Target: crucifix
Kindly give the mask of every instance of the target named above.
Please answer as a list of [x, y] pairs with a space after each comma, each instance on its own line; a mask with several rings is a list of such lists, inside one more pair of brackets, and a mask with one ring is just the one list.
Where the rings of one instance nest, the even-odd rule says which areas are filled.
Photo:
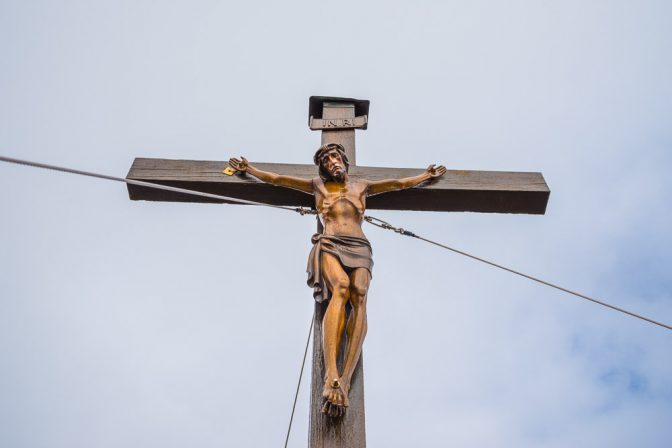
[[[362, 343], [366, 330], [365, 301], [372, 269], [371, 248], [360, 229], [365, 208], [407, 210], [461, 211], [544, 214], [550, 192], [541, 173], [488, 172], [482, 171], [447, 171], [442, 167], [430, 166], [427, 170], [366, 167], [356, 166], [355, 129], [367, 129], [369, 101], [347, 98], [311, 97], [309, 104], [309, 128], [322, 131], [322, 144], [314, 157], [315, 165], [253, 163], [233, 158], [228, 162], [217, 162], [152, 159], [135, 159], [127, 178], [272, 204], [315, 208], [321, 219], [309, 260], [310, 285], [315, 287], [315, 304], [309, 446], [313, 448], [365, 447]], [[218, 202], [209, 199], [128, 184], [129, 195], [132, 200]]]

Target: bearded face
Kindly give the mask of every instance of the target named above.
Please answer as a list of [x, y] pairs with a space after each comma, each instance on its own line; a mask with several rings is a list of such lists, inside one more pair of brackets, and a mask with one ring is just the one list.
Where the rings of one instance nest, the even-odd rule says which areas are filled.
[[334, 182], [344, 182], [347, 171], [347, 167], [339, 151], [335, 149], [325, 152], [320, 159], [320, 165], [324, 172], [328, 174]]

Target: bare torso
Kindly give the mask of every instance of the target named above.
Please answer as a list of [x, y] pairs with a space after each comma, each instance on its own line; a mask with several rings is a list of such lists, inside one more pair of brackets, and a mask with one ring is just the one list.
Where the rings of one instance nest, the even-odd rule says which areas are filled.
[[314, 192], [316, 207], [324, 225], [324, 235], [338, 235], [365, 238], [361, 225], [364, 217], [368, 184], [363, 181], [350, 181], [349, 179], [342, 183], [336, 182], [324, 182], [317, 177], [313, 182], [315, 188]]

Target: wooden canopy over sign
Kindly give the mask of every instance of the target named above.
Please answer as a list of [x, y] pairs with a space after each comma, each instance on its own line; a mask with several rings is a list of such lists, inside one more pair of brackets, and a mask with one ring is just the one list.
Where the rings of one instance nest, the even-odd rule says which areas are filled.
[[[541, 173], [529, 172], [511, 172], [451, 170], [435, 183], [418, 188], [378, 195], [367, 199], [367, 209], [501, 213], [544, 214], [550, 191]], [[224, 161], [200, 161], [136, 158], [126, 178], [278, 205], [314, 207], [314, 198], [308, 194], [259, 182], [250, 176], [228, 176], [221, 173], [228, 165]], [[224, 202], [205, 198], [132, 185], [128, 185], [129, 196], [133, 200], [184, 202]], [[422, 173], [424, 169], [351, 166], [349, 175], [353, 178], [366, 178], [372, 180], [413, 176]], [[251, 162], [261, 169], [282, 174], [310, 178], [318, 176], [317, 167], [313, 165]]]

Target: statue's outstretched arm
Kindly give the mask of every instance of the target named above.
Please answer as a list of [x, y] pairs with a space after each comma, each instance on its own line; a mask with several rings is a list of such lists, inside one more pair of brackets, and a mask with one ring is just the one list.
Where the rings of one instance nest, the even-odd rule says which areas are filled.
[[441, 165], [438, 167], [432, 164], [427, 168], [425, 172], [417, 176], [398, 179], [389, 179], [377, 181], [370, 181], [368, 185], [367, 195], [374, 195], [382, 193], [410, 188], [431, 179], [443, 176], [446, 172], [446, 168]]
[[311, 194], [313, 193], [313, 184], [311, 179], [307, 179], [279, 174], [265, 171], [259, 169], [250, 164], [245, 158], [241, 156], [241, 159], [233, 158], [229, 159], [229, 165], [236, 170], [241, 172], [245, 172], [250, 174], [263, 182], [275, 185], [294, 189]]

